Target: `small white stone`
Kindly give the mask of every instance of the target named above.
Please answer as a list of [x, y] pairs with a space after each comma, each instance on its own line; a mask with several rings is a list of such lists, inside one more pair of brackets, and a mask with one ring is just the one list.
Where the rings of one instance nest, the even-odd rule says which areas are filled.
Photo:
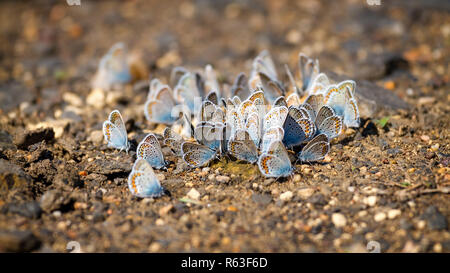
[[377, 196], [372, 195], [374, 196], [369, 196], [365, 198], [364, 199], [364, 203], [367, 205], [372, 207], [376, 205], [377, 200]]
[[198, 200], [200, 196], [200, 193], [194, 188], [193, 188], [187, 193], [187, 197], [192, 198], [190, 199]]
[[313, 195], [314, 191], [314, 189], [310, 188], [302, 188], [304, 189], [299, 189], [297, 193], [299, 197], [301, 197], [303, 199], [307, 199]]
[[87, 104], [99, 109], [103, 108], [105, 104], [105, 93], [102, 89], [96, 88], [92, 90], [88, 96], [87, 95], [86, 102]]
[[285, 192], [280, 195], [280, 199], [283, 201], [288, 201], [292, 198], [293, 194], [291, 191], [286, 191], [288, 192]]
[[375, 213], [374, 219], [376, 222], [380, 222], [385, 220], [386, 218], [386, 214], [384, 212], [380, 212], [376, 214]]
[[392, 209], [388, 211], [388, 217], [389, 219], [393, 219], [400, 215], [401, 215], [401, 210], [397, 209]]
[[223, 183], [226, 183], [230, 181], [230, 177], [222, 175], [218, 175], [217, 177], [216, 175], [216, 181]]
[[332, 220], [333, 224], [337, 227], [343, 227], [345, 226], [347, 222], [346, 223], [346, 218], [343, 214], [339, 213], [333, 213], [332, 216]]

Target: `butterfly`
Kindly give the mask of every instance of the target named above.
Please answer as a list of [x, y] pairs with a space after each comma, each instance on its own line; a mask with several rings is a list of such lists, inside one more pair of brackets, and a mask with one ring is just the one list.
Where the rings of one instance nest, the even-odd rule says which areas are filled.
[[150, 133], [140, 142], [137, 148], [137, 158], [142, 158], [148, 161], [150, 165], [154, 168], [159, 169], [165, 168], [166, 164], [164, 157], [162, 153], [160, 145], [158, 140], [154, 134]]
[[283, 143], [289, 148], [296, 146], [309, 139], [314, 135], [315, 131], [315, 126], [313, 121], [309, 117], [306, 111], [302, 111], [294, 106], [291, 106], [282, 126], [283, 126], [284, 132]]
[[124, 149], [128, 152], [130, 145], [128, 141], [126, 129], [121, 115], [118, 110], [113, 110], [110, 114], [108, 120], [103, 123], [103, 131], [104, 137], [108, 144], [108, 147], [111, 147], [122, 150]]
[[327, 88], [330, 84], [330, 82], [327, 76], [323, 73], [319, 73], [313, 80], [313, 81], [310, 85], [307, 91], [307, 93], [311, 95], [314, 94], [324, 94]]
[[257, 147], [259, 146], [261, 135], [261, 125], [260, 127], [261, 122], [259, 116], [257, 112], [253, 112], [247, 117], [245, 125], [245, 128], [249, 135], [251, 140], [252, 140]]
[[128, 178], [128, 185], [130, 192], [134, 195], [142, 198], [151, 197], [158, 197], [164, 194], [164, 189], [161, 185], [156, 176], [150, 164], [145, 159], [139, 158], [135, 161], [132, 170]]
[[318, 113], [320, 109], [324, 104], [324, 96], [321, 94], [315, 94], [313, 95], [309, 95], [305, 100], [304, 104], [307, 104], [311, 106], [313, 110], [313, 115], [312, 119], [315, 120]]
[[290, 161], [288, 153], [285, 147], [281, 141], [273, 141], [270, 145], [268, 149], [265, 153], [261, 154], [258, 160], [258, 165], [261, 172], [264, 176], [269, 177], [274, 177], [276, 178], [281, 177], [285, 177], [291, 175], [293, 171], [293, 168]]
[[247, 84], [248, 80], [245, 74], [241, 72], [236, 78], [232, 86], [231, 87], [230, 93], [230, 97], [237, 96], [242, 100], [244, 100], [250, 95], [250, 91]]
[[271, 80], [276, 81], [277, 79], [277, 74], [274, 63], [268, 51], [264, 49], [254, 60], [252, 64], [252, 69], [249, 80], [249, 90], [253, 90], [262, 85], [260, 76], [261, 74], [265, 76]]
[[122, 84], [127, 83], [131, 80], [131, 76], [128, 64], [126, 58], [126, 49], [124, 43], [117, 43], [111, 47], [107, 53], [101, 58], [97, 72], [92, 83], [94, 88], [100, 88], [106, 90], [110, 89], [114, 84]]
[[238, 130], [235, 135], [228, 143], [228, 152], [235, 157], [240, 160], [246, 161], [251, 163], [255, 163], [258, 159], [258, 152], [257, 147], [251, 138], [248, 132], [244, 130]]
[[195, 143], [188, 142], [184, 142], [181, 147], [183, 155], [183, 160], [191, 167], [195, 168], [204, 166], [217, 157], [217, 151], [210, 148], [204, 145]]
[[324, 96], [324, 103], [334, 109], [335, 114], [343, 118], [343, 122], [346, 126], [351, 127], [359, 127], [360, 120], [359, 117], [359, 111], [354, 95], [355, 83], [352, 81], [345, 81], [335, 85], [330, 85], [327, 90]]
[[286, 100], [284, 96], [281, 96], [276, 99], [275, 100], [273, 104], [273, 107], [278, 107], [276, 106], [282, 107], [280, 106], [288, 107], [287, 101]]
[[300, 161], [305, 162], [310, 162], [322, 160], [328, 153], [330, 148], [329, 141], [326, 135], [324, 134], [320, 134], [316, 136], [311, 140], [311, 141], [307, 143], [297, 155], [297, 157]]
[[286, 106], [283, 106], [279, 107], [273, 107], [264, 117], [264, 130], [266, 130], [266, 128], [269, 128], [277, 126], [282, 127], [286, 117], [288, 113], [288, 108], [284, 107]]
[[319, 66], [319, 61], [316, 59], [312, 59], [300, 52], [299, 57], [299, 66], [301, 75], [302, 83], [302, 90], [305, 91], [309, 89], [313, 80], [319, 72], [320, 71]]
[[199, 143], [204, 145], [213, 150], [217, 150], [221, 148], [223, 136], [224, 125], [222, 123], [202, 122], [195, 127], [194, 132], [194, 137]]
[[261, 151], [262, 153], [267, 152], [271, 143], [274, 141], [282, 141], [282, 140], [284, 136], [284, 132], [283, 128], [277, 126], [267, 129], [264, 133], [261, 143]]
[[187, 72], [180, 78], [174, 90], [174, 97], [179, 103], [184, 104], [190, 109], [191, 113], [195, 113], [195, 101], [197, 98], [201, 100], [203, 89], [200, 76], [195, 73]]
[[219, 95], [220, 89], [219, 84], [217, 80], [217, 76], [216, 72], [212, 66], [208, 64], [209, 65], [206, 65], [204, 74], [205, 78], [204, 84], [204, 88], [210, 95], [213, 91], [215, 93], [216, 97], [215, 101], [212, 100], [207, 97], [207, 98], [217, 105], [219, 100]]
[[181, 145], [184, 141], [182, 137], [176, 133], [170, 128], [166, 127], [163, 134], [164, 138], [164, 145], [167, 145], [172, 151], [175, 155], [182, 156]]
[[337, 137], [340, 133], [342, 129], [342, 120], [340, 116], [335, 115], [334, 110], [330, 107], [324, 104], [320, 109], [315, 120], [315, 124], [317, 128], [317, 135], [322, 133], [326, 135], [330, 139]]
[[[172, 111], [176, 104], [176, 103], [173, 97], [171, 88], [167, 85], [162, 84], [157, 82], [153, 85], [151, 84], [147, 102], [145, 104], [144, 109], [144, 113], [147, 120], [154, 123], [172, 124], [176, 121], [178, 117], [176, 115], [172, 115]], [[156, 88], [156, 90], [154, 89], [151, 88]]]
[[286, 98], [286, 102], [287, 106], [285, 107], [294, 106], [299, 106], [301, 104], [300, 99], [297, 93], [293, 93], [291, 94]]
[[198, 120], [200, 121], [204, 121], [219, 122], [224, 123], [225, 121], [225, 114], [223, 110], [218, 106], [209, 100], [205, 100], [202, 104], [199, 114]]

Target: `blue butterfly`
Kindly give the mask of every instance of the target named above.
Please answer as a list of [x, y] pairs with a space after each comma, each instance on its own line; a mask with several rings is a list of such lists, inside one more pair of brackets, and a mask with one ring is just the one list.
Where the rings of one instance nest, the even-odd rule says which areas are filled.
[[333, 85], [329, 86], [325, 94], [324, 99], [325, 104], [333, 108], [335, 114], [343, 118], [344, 124], [349, 127], [359, 127], [360, 120], [359, 114], [359, 110], [355, 98], [355, 85], [356, 85], [354, 81], [349, 80], [342, 82], [337, 85]]
[[154, 134], [150, 133], [140, 142], [137, 148], [137, 158], [142, 158], [146, 160], [153, 168], [160, 169], [165, 168], [166, 164], [164, 157], [162, 153], [160, 145], [158, 140]]
[[238, 130], [235, 135], [228, 143], [228, 152], [235, 157], [240, 160], [246, 161], [251, 163], [255, 163], [258, 159], [258, 152], [257, 147], [251, 138], [248, 132], [244, 130]]
[[274, 177], [276, 178], [281, 177], [285, 177], [291, 175], [294, 169], [291, 164], [288, 153], [285, 148], [285, 147], [281, 141], [273, 141], [270, 145], [266, 153], [261, 154], [258, 160], [258, 165], [261, 172], [264, 176], [269, 177]]
[[145, 103], [144, 110], [145, 116], [147, 120], [154, 123], [173, 124], [179, 117], [172, 115], [172, 111], [174, 108], [176, 103], [173, 97], [172, 92], [169, 86], [157, 83], [155, 85], [156, 90], [150, 90], [147, 102]]
[[315, 137], [303, 147], [303, 148], [297, 155], [298, 159], [303, 162], [310, 162], [322, 160], [328, 153], [330, 148], [329, 141], [326, 135], [324, 134], [320, 134]]
[[207, 165], [211, 161], [217, 157], [217, 151], [210, 148], [204, 145], [195, 143], [188, 142], [184, 142], [181, 147], [183, 155], [183, 159], [189, 166], [193, 168], [200, 167]]
[[283, 143], [289, 148], [296, 146], [309, 139], [314, 135], [315, 131], [315, 126], [313, 122], [307, 115], [306, 111], [302, 111], [294, 106], [290, 106], [289, 110], [283, 125], [284, 133]]
[[284, 130], [280, 127], [276, 126], [278, 127], [273, 127], [266, 130], [262, 138], [261, 145], [261, 152], [263, 153], [267, 152], [269, 148], [271, 143], [274, 141], [282, 141], [282, 140], [284, 136]]
[[142, 198], [151, 197], [158, 197], [164, 194], [164, 189], [161, 185], [156, 176], [150, 164], [145, 160], [139, 157], [135, 162], [133, 166], [132, 170], [128, 178], [128, 185], [130, 192], [134, 195]]
[[128, 83], [131, 79], [131, 74], [126, 59], [126, 49], [124, 43], [117, 43], [111, 47], [109, 51], [102, 57], [100, 61], [98, 70], [93, 81], [93, 86], [94, 88], [98, 87], [106, 90], [110, 89], [114, 84], [121, 84]]
[[198, 80], [199, 76], [197, 76], [198, 74], [187, 72], [180, 78], [174, 90], [174, 96], [177, 101], [182, 104], [186, 105], [189, 109], [191, 113], [195, 113], [195, 101], [197, 97], [201, 99], [202, 91], [200, 86], [199, 88]]
[[339, 116], [335, 115], [334, 110], [330, 107], [324, 104], [320, 109], [315, 120], [315, 122], [317, 129], [317, 135], [322, 133], [326, 135], [328, 139], [332, 139], [338, 136], [342, 129], [342, 120]]
[[181, 145], [184, 141], [182, 137], [176, 133], [171, 130], [171, 128], [167, 127], [164, 131], [164, 145], [167, 145], [172, 151], [175, 155], [182, 156]]
[[130, 145], [128, 141], [126, 129], [121, 115], [118, 110], [113, 110], [110, 114], [108, 120], [103, 123], [103, 131], [104, 137], [108, 144], [108, 147], [111, 147], [122, 150], [124, 149], [128, 152]]
[[302, 91], [306, 91], [310, 88], [313, 81], [316, 77], [320, 71], [319, 66], [319, 60], [310, 58], [303, 53], [299, 53], [299, 67], [301, 75], [302, 81]]
[[202, 122], [195, 127], [194, 132], [194, 138], [200, 143], [215, 151], [221, 148], [223, 136], [224, 125], [222, 123]]

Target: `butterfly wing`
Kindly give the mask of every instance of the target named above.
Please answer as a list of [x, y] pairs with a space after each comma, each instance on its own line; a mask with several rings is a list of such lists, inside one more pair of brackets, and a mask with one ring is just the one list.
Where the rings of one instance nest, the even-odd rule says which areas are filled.
[[360, 121], [359, 110], [355, 99], [353, 98], [347, 102], [344, 114], [344, 124], [349, 127], [359, 127], [360, 125]]
[[267, 153], [263, 153], [258, 160], [258, 165], [261, 172], [264, 176], [269, 177], [285, 177], [291, 174], [293, 169], [288, 155], [286, 150], [283, 144], [279, 141], [275, 141], [271, 143]]
[[251, 140], [249, 135], [247, 131], [242, 131], [244, 135], [244, 137], [237, 137], [237, 136], [241, 134], [238, 132], [236, 138], [232, 139], [228, 142], [228, 152], [238, 159], [252, 163], [255, 163], [258, 159], [258, 151], [256, 146], [252, 140]]
[[319, 134], [306, 145], [298, 155], [298, 158], [303, 162], [310, 162], [322, 160], [328, 153], [330, 148], [329, 143], [327, 137], [323, 134]]
[[109, 117], [109, 121], [113, 124], [120, 130], [122, 134], [126, 136], [126, 128], [121, 115], [119, 111], [118, 110], [114, 110], [110, 113]]
[[128, 185], [129, 189], [132, 194], [142, 198], [151, 197], [158, 197], [164, 194], [164, 188], [160, 184], [151, 166], [146, 160], [138, 158], [134, 164], [132, 171], [128, 178]]
[[251, 141], [252, 139], [254, 143], [257, 147], [259, 145], [260, 139], [261, 130], [260, 127], [260, 121], [259, 117], [257, 113], [252, 113], [247, 119], [246, 124], [245, 126], [247, 131], [249, 134]]
[[128, 145], [127, 136], [123, 134], [123, 132], [112, 123], [109, 121], [105, 121], [103, 124], [103, 131], [104, 137], [108, 144], [108, 147], [111, 147], [119, 149], [125, 149], [127, 150], [129, 146]]
[[338, 116], [333, 116], [326, 118], [318, 127], [318, 132], [324, 134], [330, 139], [337, 137], [340, 133], [342, 129], [342, 123], [343, 125], [342, 119]]
[[149, 162], [152, 167], [159, 169], [163, 168], [166, 164], [164, 160], [164, 156], [163, 156], [159, 142], [154, 134], [148, 134], [140, 144], [138, 145], [137, 150], [137, 157], [145, 159]]
[[328, 89], [325, 94], [324, 100], [325, 104], [331, 107], [334, 111], [336, 115], [343, 117], [347, 100], [345, 94], [345, 90], [339, 90], [335, 85], [331, 85]]
[[210, 149], [206, 146], [200, 144], [185, 142], [182, 145], [183, 159], [189, 166], [194, 168], [204, 166], [206, 165], [212, 160], [216, 157], [216, 151]]

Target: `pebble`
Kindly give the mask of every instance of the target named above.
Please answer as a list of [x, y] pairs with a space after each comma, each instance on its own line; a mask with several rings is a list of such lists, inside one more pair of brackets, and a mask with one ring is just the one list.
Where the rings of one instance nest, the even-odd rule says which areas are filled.
[[380, 212], [376, 214], [375, 213], [374, 219], [376, 222], [380, 222], [385, 220], [386, 218], [386, 214], [384, 212]]
[[401, 210], [397, 209], [392, 209], [388, 211], [387, 215], [389, 219], [393, 219], [401, 215]]
[[288, 192], [285, 192], [280, 195], [280, 199], [283, 201], [289, 201], [291, 198], [292, 200], [293, 194], [291, 191], [286, 191]]
[[104, 108], [106, 99], [105, 93], [102, 89], [98, 88], [94, 88], [89, 94], [86, 99], [86, 103], [98, 109]]
[[339, 213], [333, 213], [332, 216], [332, 221], [335, 226], [339, 228], [339, 227], [343, 227], [345, 226], [347, 222], [346, 218], [343, 214]]
[[303, 199], [307, 199], [313, 195], [314, 193], [314, 189], [310, 188], [302, 188], [304, 189], [299, 189], [297, 192], [298, 196]]
[[187, 193], [187, 197], [188, 197], [194, 200], [199, 200], [200, 194], [195, 188], [193, 188]]
[[100, 130], [95, 130], [91, 132], [87, 140], [92, 142], [96, 144], [99, 144], [103, 142], [104, 138], [103, 132]]
[[215, 179], [215, 174], [211, 174], [208, 176], [208, 180], [210, 181], [214, 181]]
[[433, 97], [420, 97], [417, 102], [419, 105], [430, 104], [435, 102], [435, 98]]
[[365, 200], [363, 202], [367, 205], [372, 207], [376, 205], [377, 200], [377, 196], [369, 196], [363, 199]]
[[221, 183], [228, 183], [230, 181], [230, 177], [222, 175], [218, 175], [217, 177], [216, 175], [216, 181], [220, 182]]
[[427, 142], [431, 139], [430, 138], [428, 135], [423, 135], [420, 137], [422, 141]]
[[301, 175], [297, 174], [295, 174], [293, 178], [293, 181], [297, 183], [301, 181]]
[[171, 211], [174, 210], [174, 206], [171, 204], [169, 204], [163, 207], [159, 210], [159, 215], [162, 216], [167, 214]]
[[84, 104], [81, 98], [77, 95], [73, 93], [69, 92], [64, 92], [62, 96], [63, 100], [67, 103], [74, 106], [79, 107], [83, 107], [84, 105]]

